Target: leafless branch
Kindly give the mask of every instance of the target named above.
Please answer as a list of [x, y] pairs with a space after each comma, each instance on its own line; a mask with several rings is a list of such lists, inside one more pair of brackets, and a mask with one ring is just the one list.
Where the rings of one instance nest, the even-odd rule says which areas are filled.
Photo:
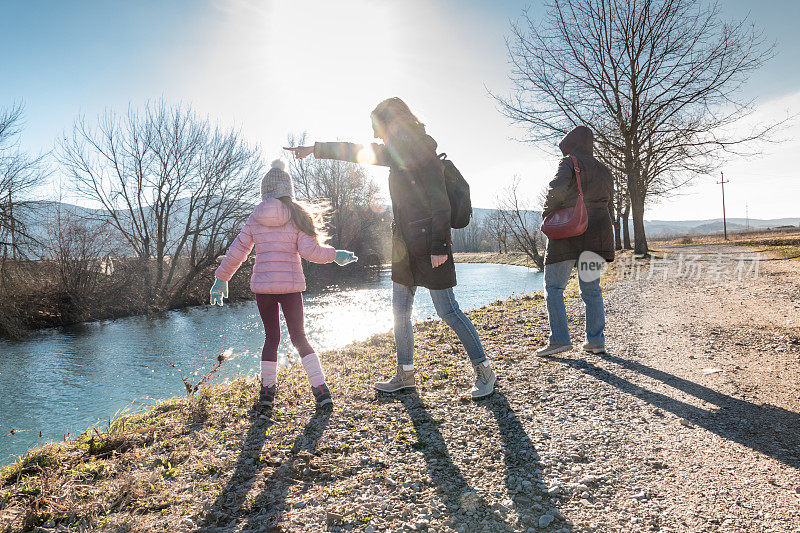
[[59, 144], [59, 159], [80, 196], [101, 205], [100, 218], [120, 235], [128, 249], [127, 254], [140, 258], [144, 274], [143, 287], [152, 306], [168, 306], [182, 297], [197, 274], [216, 262], [218, 256], [224, 252], [258, 200], [258, 183], [264, 169], [257, 149], [244, 142], [239, 131], [222, 129], [184, 106], [171, 106], [163, 100], [149, 103], [141, 112], [130, 107], [124, 116], [108, 111], [98, 118], [96, 126], [90, 126], [83, 116], [76, 120], [70, 135]]
[[740, 89], [751, 74], [773, 55], [774, 48], [749, 21], [723, 22], [716, 4], [709, 5], [698, 0], [553, 0], [544, 19], [534, 21], [527, 12], [512, 26], [508, 46], [514, 90], [507, 96], [494, 95], [502, 113], [525, 129], [527, 141], [550, 143], [577, 125], [586, 125], [595, 131], [599, 157], [612, 169], [625, 177], [627, 197], [632, 205], [637, 252], [647, 252], [643, 221], [645, 203], [680, 189], [694, 177], [713, 171], [723, 153], [752, 153], [758, 150], [757, 141], [770, 140], [785, 121], [744, 127], [744, 120], [753, 116], [755, 102], [742, 99]]

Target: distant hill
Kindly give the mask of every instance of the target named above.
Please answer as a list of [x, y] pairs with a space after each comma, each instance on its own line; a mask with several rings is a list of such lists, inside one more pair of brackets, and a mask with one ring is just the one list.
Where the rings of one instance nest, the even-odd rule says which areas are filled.
[[[688, 234], [695, 235], [718, 233], [723, 231], [723, 221], [720, 217], [716, 219], [677, 221], [645, 220], [645, 227], [648, 237], [668, 237]], [[743, 231], [749, 228], [751, 230], [774, 228], [782, 226], [800, 226], [800, 218], [758, 219], [728, 218], [727, 223], [728, 231]]]
[[[29, 235], [44, 244], [53, 233], [53, 229], [56, 225], [60, 211], [62, 217], [69, 217], [91, 221], [100, 220], [106, 211], [101, 209], [92, 209], [63, 202], [47, 201], [37, 201], [29, 203], [21, 213], [20, 217]], [[182, 236], [183, 226], [176, 221], [185, 221], [189, 216], [188, 200], [183, 199], [177, 201], [173, 207], [172, 219], [173, 223], [169, 229], [169, 239], [174, 242]], [[106, 252], [118, 255], [129, 255], [133, 252], [126, 243], [126, 239], [120, 233], [117, 238], [111, 238], [115, 243], [114, 249]], [[35, 245], [32, 248], [33, 255], [38, 255], [44, 251]], [[129, 218], [125, 211], [117, 211], [122, 220]], [[108, 228], [112, 235], [117, 231], [113, 228]]]
[[[48, 233], [48, 228], [56, 219], [59, 207], [65, 213], [84, 218], [96, 218], [102, 211], [78, 206], [72, 204], [49, 201], [39, 201], [30, 203], [30, 208], [26, 211], [23, 217], [30, 234], [37, 239], [44, 240]], [[719, 233], [723, 231], [723, 223], [721, 218], [714, 219], [670, 221], [658, 220], [645, 220], [645, 227], [649, 237], [673, 237], [687, 234], [696, 235]], [[727, 225], [729, 231], [743, 231], [748, 228], [752, 230], [772, 228], [783, 226], [800, 226], [800, 218], [760, 219], [728, 218]], [[491, 215], [495, 210], [486, 208], [475, 208], [473, 212], [473, 224], [482, 225], [485, 219]], [[538, 211], [534, 211], [537, 216], [541, 216]]]
[[[490, 216], [496, 211], [496, 209], [482, 208], [473, 208], [473, 222], [477, 222], [478, 224], [482, 224], [484, 220]], [[528, 212], [535, 213], [537, 217], [537, 219], [540, 218], [540, 211], [532, 210], [528, 210]]]
[[[723, 222], [721, 217], [716, 219], [667, 221], [663, 220], [645, 220], [645, 228], [648, 235], [654, 237], [668, 237], [689, 234], [694, 235], [711, 234], [723, 231]], [[727, 223], [728, 231], [743, 231], [747, 229], [754, 230], [772, 228], [783, 226], [800, 226], [800, 217], [796, 218], [760, 219], [728, 218]], [[476, 208], [473, 213], [474, 221], [480, 223], [494, 211], [494, 209]], [[632, 220], [630, 226], [632, 232]]]
[[51, 201], [35, 201], [29, 203], [24, 210], [20, 212], [19, 216], [25, 227], [28, 234], [38, 241], [43, 242], [47, 240], [48, 236], [51, 232], [51, 227], [54, 226], [58, 218], [59, 208], [61, 211], [62, 216], [73, 216], [79, 218], [90, 219], [99, 217], [102, 213], [102, 210], [91, 209], [66, 203]]

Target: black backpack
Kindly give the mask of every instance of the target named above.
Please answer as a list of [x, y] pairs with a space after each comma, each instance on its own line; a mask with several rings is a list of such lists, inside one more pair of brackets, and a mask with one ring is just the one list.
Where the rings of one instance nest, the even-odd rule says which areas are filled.
[[469, 185], [452, 161], [447, 159], [446, 152], [438, 155], [444, 166], [444, 175], [447, 195], [449, 199], [451, 210], [451, 228], [458, 229], [466, 227], [469, 223], [472, 216], [472, 209]]

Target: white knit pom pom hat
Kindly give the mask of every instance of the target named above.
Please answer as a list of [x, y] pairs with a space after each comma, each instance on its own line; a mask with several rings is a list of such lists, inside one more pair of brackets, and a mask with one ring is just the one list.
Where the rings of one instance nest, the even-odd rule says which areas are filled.
[[271, 162], [271, 168], [261, 181], [261, 191], [262, 201], [271, 198], [278, 198], [286, 196], [294, 199], [294, 192], [292, 180], [289, 174], [285, 170], [285, 162], [279, 158]]

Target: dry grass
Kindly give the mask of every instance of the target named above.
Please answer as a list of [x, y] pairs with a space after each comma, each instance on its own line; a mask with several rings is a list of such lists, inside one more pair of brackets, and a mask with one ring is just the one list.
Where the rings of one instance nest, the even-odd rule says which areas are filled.
[[669, 246], [693, 244], [701, 245], [714, 244], [725, 244], [756, 247], [780, 257], [795, 259], [800, 257], [800, 229], [788, 229], [759, 232], [739, 233], [730, 233], [727, 242], [722, 235], [713, 235], [684, 237], [673, 239], [652, 241], [658, 245]]
[[[214, 523], [227, 523], [231, 511], [243, 516], [263, 508], [264, 502], [245, 498], [237, 511], [226, 510], [225, 503], [240, 467], [251, 464], [259, 473], [258, 482], [270, 486], [284, 486], [304, 477], [304, 464], [321, 482], [322, 490], [337, 491], [336, 478], [347, 479], [338, 463], [323, 459], [331, 454], [344, 462], [349, 452], [325, 448], [338, 446], [336, 438], [323, 445], [319, 458], [295, 449], [312, 401], [303, 372], [294, 365], [279, 372], [280, 397], [269, 422], [252, 408], [258, 392], [258, 380], [251, 377], [202, 389], [189, 397], [169, 399], [139, 413], [114, 415], [100, 428], [93, 428], [71, 440], [38, 448], [16, 463], [0, 469], [0, 531], [12, 532], [60, 526], [83, 530], [136, 531], [193, 529]], [[337, 400], [336, 411], [348, 412], [351, 403], [368, 402], [374, 395], [370, 383], [392, 370], [393, 336], [388, 332], [321, 356]], [[469, 312], [488, 352], [499, 362], [511, 356], [503, 346], [512, 330], [518, 345], [530, 352], [547, 340], [543, 295], [538, 293], [491, 304]], [[436, 368], [435, 372], [422, 371], [417, 375], [421, 387], [434, 390], [452, 386], [454, 377], [463, 375], [463, 360], [452, 355], [460, 350], [452, 331], [440, 321], [425, 321], [414, 326], [419, 368]], [[579, 297], [574, 275], [566, 290], [566, 298]], [[610, 268], [603, 283], [613, 282], [617, 271]], [[353, 432], [364, 431], [356, 421], [346, 422]], [[255, 449], [246, 443], [257, 442]]]
[[102, 527], [112, 515], [131, 516], [171, 506], [175, 493], [171, 484], [187, 463], [191, 469], [200, 469], [202, 464], [190, 460], [190, 451], [203, 431], [213, 427], [224, 429], [234, 418], [246, 412], [255, 389], [252, 381], [243, 380], [203, 390], [190, 397], [165, 401], [145, 411], [133, 414], [118, 414], [108, 420], [105, 429], [94, 428], [67, 442], [50, 444], [32, 451], [21, 460], [0, 470], [0, 531], [22, 531], [40, 527], [50, 522], [80, 529]]
[[525, 254], [520, 252], [500, 253], [485, 252], [477, 253], [453, 253], [455, 263], [485, 263], [504, 264], [520, 266], [525, 266], [531, 268], [536, 268], [534, 262]]

